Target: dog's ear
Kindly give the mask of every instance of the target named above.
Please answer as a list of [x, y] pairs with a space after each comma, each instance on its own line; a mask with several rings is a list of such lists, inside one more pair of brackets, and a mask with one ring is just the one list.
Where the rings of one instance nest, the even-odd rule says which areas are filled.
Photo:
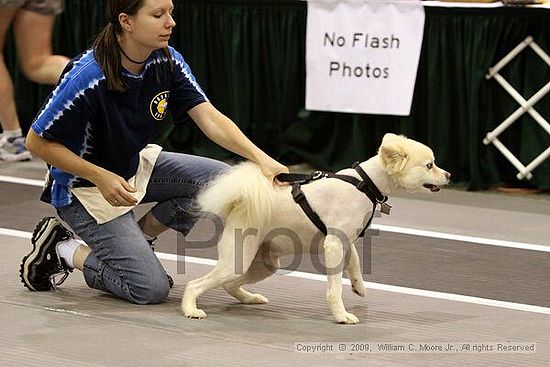
[[408, 155], [405, 149], [405, 146], [407, 138], [403, 136], [399, 136], [394, 134], [389, 133], [384, 136], [378, 153], [386, 169], [389, 174], [395, 174], [403, 171], [408, 161]]

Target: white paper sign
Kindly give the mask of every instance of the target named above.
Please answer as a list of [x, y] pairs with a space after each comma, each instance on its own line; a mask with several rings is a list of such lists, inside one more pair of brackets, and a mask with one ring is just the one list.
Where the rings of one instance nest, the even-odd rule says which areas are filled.
[[421, 1], [381, 1], [349, 0], [345, 1], [309, 0], [308, 5], [306, 52], [306, 108], [312, 110], [374, 114], [409, 115], [412, 101], [423, 36], [425, 15]]

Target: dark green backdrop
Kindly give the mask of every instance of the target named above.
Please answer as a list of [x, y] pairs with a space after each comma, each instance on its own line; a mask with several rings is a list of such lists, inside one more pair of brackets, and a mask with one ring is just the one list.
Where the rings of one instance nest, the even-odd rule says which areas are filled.
[[[536, 41], [546, 52], [550, 52], [550, 10], [517, 8], [477, 9], [426, 7], [426, 21], [423, 45], [411, 115], [407, 117], [311, 112], [303, 110], [305, 89], [305, 40], [307, 8], [303, 1], [175, 0], [177, 25], [172, 43], [184, 55], [202, 86], [216, 107], [229, 116], [261, 147], [285, 163], [307, 162], [323, 168], [335, 170], [373, 155], [384, 133], [389, 132], [402, 133], [428, 144], [434, 149], [440, 165], [452, 172], [454, 181], [467, 183], [470, 189], [483, 189], [502, 182], [513, 182], [516, 171], [495, 148], [482, 145], [482, 138], [519, 106], [492, 80], [485, 80], [486, 71], [528, 35], [532, 35]], [[95, 0], [69, 0], [56, 26], [54, 45], [56, 51], [72, 56], [86, 48], [105, 22], [104, 2]], [[529, 48], [500, 73], [522, 94], [529, 97], [550, 80], [550, 69]], [[530, 117], [525, 116], [502, 135], [501, 139], [525, 164], [550, 145], [550, 138]], [[167, 129], [158, 140], [168, 149], [222, 158], [230, 155], [208, 141], [193, 124]], [[17, 102], [22, 123], [27, 128], [49, 89], [28, 83], [17, 70], [13, 43], [8, 43], [6, 50], [8, 65], [13, 72], [17, 91]], [[542, 188], [550, 189], [550, 160], [535, 169], [533, 183]], [[543, 116], [550, 120], [550, 94], [535, 106]]]

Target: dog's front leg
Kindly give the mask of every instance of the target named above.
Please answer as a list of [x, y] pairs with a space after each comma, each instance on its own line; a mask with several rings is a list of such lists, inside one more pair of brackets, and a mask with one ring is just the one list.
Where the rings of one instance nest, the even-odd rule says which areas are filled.
[[338, 323], [355, 324], [359, 322], [358, 318], [354, 315], [346, 311], [342, 299], [342, 275], [344, 264], [344, 248], [340, 238], [333, 235], [329, 235], [325, 238], [324, 245], [324, 251], [328, 282], [327, 287], [327, 300], [332, 313]]

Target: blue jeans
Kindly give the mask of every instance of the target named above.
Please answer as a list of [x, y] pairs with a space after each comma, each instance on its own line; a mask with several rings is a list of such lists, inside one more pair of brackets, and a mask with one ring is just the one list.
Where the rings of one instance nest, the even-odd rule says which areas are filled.
[[[89, 287], [112, 293], [133, 303], [140, 304], [161, 303], [169, 294], [169, 285], [164, 268], [151, 249], [142, 232], [132, 211], [101, 225], [91, 216], [74, 196], [71, 204], [58, 209], [58, 214], [92, 250], [85, 261], [83, 271], [85, 280]], [[228, 166], [224, 163], [211, 159], [177, 153], [161, 152], [155, 165], [142, 203], [157, 202], [151, 211], [155, 218], [165, 225], [186, 235], [198, 219], [192, 210], [195, 198], [200, 189], [213, 177], [227, 170]]]

